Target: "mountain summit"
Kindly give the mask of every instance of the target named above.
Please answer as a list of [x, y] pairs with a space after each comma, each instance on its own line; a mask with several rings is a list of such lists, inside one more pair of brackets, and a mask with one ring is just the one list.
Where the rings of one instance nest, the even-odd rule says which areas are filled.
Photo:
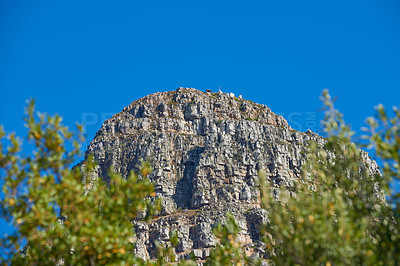
[[[179, 88], [175, 91], [156, 93], [134, 101], [121, 112], [105, 121], [88, 148], [86, 155], [92, 154], [98, 163], [96, 175], [107, 180], [110, 167], [125, 176], [131, 171], [139, 171], [142, 161], [148, 161], [153, 169], [149, 177], [154, 184], [158, 197], [162, 202], [162, 212], [149, 223], [135, 221], [136, 238], [136, 254], [145, 260], [156, 257], [155, 241], [168, 243], [170, 230], [176, 230], [181, 242], [175, 250], [178, 258], [187, 258], [191, 252], [200, 260], [208, 256], [211, 248], [217, 244], [211, 229], [219, 222], [224, 221], [227, 212], [231, 212], [236, 218], [241, 228], [240, 238], [250, 253], [254, 252], [263, 257], [259, 234], [260, 226], [267, 218], [267, 212], [260, 207], [260, 193], [258, 187], [258, 170], [265, 170], [268, 179], [278, 186], [292, 187], [300, 178], [300, 168], [305, 160], [305, 149], [310, 141], [315, 141], [320, 144], [324, 144], [324, 139], [311, 131], [304, 133], [293, 130], [282, 116], [274, 114], [267, 106], [259, 104], [222, 92], [215, 93], [203, 92], [190, 88]], [[376, 169], [376, 164], [367, 158], [369, 165]]]

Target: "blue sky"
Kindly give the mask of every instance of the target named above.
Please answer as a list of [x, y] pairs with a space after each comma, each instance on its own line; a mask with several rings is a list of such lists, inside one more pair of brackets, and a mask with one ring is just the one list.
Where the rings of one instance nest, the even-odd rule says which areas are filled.
[[338, 96], [337, 106], [344, 112], [346, 120], [356, 128], [361, 127], [365, 118], [373, 114], [373, 106], [379, 103], [389, 107], [400, 103], [400, 3], [395, 1], [185, 1], [40, 1], [0, 0], [0, 123], [8, 130], [24, 135], [22, 118], [25, 99], [36, 97], [38, 110], [63, 115], [65, 124], [73, 126], [75, 121], [82, 122], [86, 119], [88, 140], [92, 138], [101, 125], [103, 118], [120, 111], [134, 100], [154, 92], [173, 90], [180, 86], [206, 90], [233, 92], [253, 101], [268, 105], [274, 112], [284, 115], [295, 129], [304, 131], [310, 128], [317, 131], [321, 114], [314, 115], [322, 105], [317, 98], [325, 87], [333, 94]]

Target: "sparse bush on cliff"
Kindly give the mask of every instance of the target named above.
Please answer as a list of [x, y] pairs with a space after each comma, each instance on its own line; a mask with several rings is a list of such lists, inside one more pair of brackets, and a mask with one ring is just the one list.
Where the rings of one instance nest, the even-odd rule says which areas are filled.
[[246, 265], [259, 265], [261, 261], [257, 257], [253, 258], [249, 257], [245, 252], [239, 239], [240, 228], [232, 214], [228, 213], [224, 224], [220, 223], [213, 230], [216, 237], [219, 239], [220, 243], [211, 251], [210, 256], [206, 261], [205, 265], [216, 266], [231, 265], [237, 265], [242, 263], [246, 263]]

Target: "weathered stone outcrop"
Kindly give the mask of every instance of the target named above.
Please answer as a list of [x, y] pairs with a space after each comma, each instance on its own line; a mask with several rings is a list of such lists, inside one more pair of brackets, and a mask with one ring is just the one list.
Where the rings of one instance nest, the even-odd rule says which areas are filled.
[[268, 107], [224, 93], [206, 93], [190, 88], [180, 88], [175, 91], [152, 94], [135, 101], [104, 123], [88, 147], [87, 154], [92, 154], [99, 164], [97, 175], [107, 180], [107, 172], [110, 167], [125, 176], [131, 171], [138, 171], [143, 160], [148, 160], [154, 170], [149, 177], [154, 184], [163, 207], [161, 214], [150, 223], [136, 222], [137, 241], [136, 252], [142, 258], [148, 259], [156, 256], [155, 240], [163, 243], [168, 242], [170, 230], [176, 230], [181, 240], [176, 252], [179, 258], [187, 257], [192, 252], [199, 259], [205, 259], [209, 254], [210, 250], [217, 242], [212, 233], [212, 228], [219, 222], [223, 221], [228, 210], [233, 213], [242, 229], [241, 236], [243, 243], [254, 250], [261, 246], [259, 239], [259, 228], [266, 218], [266, 212], [260, 208], [260, 195], [257, 188], [258, 170], [264, 169], [269, 179], [277, 185], [292, 186], [300, 176], [300, 168], [304, 161], [304, 151], [309, 141], [324, 142], [323, 138], [310, 131], [303, 133], [292, 130], [284, 118], [273, 113]]

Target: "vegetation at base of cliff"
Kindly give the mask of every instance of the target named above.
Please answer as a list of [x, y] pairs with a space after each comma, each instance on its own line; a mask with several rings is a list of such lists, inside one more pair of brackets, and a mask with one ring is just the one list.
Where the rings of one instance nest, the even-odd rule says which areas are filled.
[[[62, 262], [67, 265], [127, 264], [148, 265], [163, 265], [175, 261], [174, 249], [179, 243], [178, 234], [171, 232], [169, 245], [158, 245], [158, 260], [144, 261], [133, 255], [135, 237], [132, 218], [150, 219], [159, 206], [151, 200], [155, 195], [153, 186], [146, 178], [151, 171], [149, 164], [144, 164], [139, 174], [131, 173], [126, 180], [111, 170], [109, 184], [97, 178], [96, 165], [90, 157], [79, 167], [71, 168], [80, 155], [80, 145], [83, 141], [80, 126], [75, 133], [63, 125], [60, 117], [34, 113], [34, 101], [30, 101], [26, 110], [27, 139], [33, 146], [32, 155], [22, 151], [22, 141], [13, 134], [7, 134], [0, 127], [0, 158], [2, 193], [0, 197], [0, 215], [15, 227], [15, 233], [1, 238], [0, 251], [2, 262], [27, 265], [53, 265]], [[388, 185], [398, 183], [400, 163], [400, 111], [394, 107], [392, 116], [379, 104], [375, 118], [368, 118], [362, 145], [370, 149], [383, 166], [382, 174], [370, 172], [366, 158], [351, 140], [353, 133], [345, 123], [342, 114], [334, 108], [329, 94], [326, 90], [321, 97], [326, 107], [323, 126], [329, 136], [323, 146], [310, 142], [306, 163], [302, 169], [303, 178], [290, 193], [283, 188], [277, 190], [264, 178], [260, 185], [262, 192], [262, 204], [269, 215], [262, 234], [269, 263], [277, 265], [344, 265], [355, 264], [378, 265], [395, 265], [400, 260], [399, 195]], [[225, 265], [234, 263], [261, 264], [261, 259], [248, 257], [239, 238], [240, 228], [231, 215], [227, 215], [227, 219], [212, 230], [220, 242], [210, 253], [206, 265]], [[195, 264], [193, 259], [179, 262], [180, 266]], [[272, 197], [277, 191], [278, 201]]]
[[359, 149], [350, 141], [353, 133], [345, 123], [342, 114], [335, 109], [328, 92], [324, 91], [322, 98], [326, 108], [323, 126], [328, 136], [325, 145], [321, 147], [314, 143], [309, 147], [307, 162], [302, 168], [303, 182], [297, 182], [295, 189], [296, 193], [293, 197], [283, 188], [279, 190], [279, 200], [274, 200], [270, 193], [273, 189], [264, 178], [262, 199], [264, 208], [270, 213], [268, 222], [265, 226], [263, 236], [271, 261], [276, 265], [396, 265], [400, 259], [399, 211], [397, 201], [399, 194], [389, 188], [389, 184], [398, 183], [399, 173], [399, 151], [400, 141], [399, 134], [400, 112], [394, 108], [394, 117], [388, 117], [382, 106], [377, 106], [377, 117], [366, 120], [370, 128], [364, 128], [367, 134], [363, 137], [365, 145], [372, 149], [384, 165], [383, 177], [380, 173], [370, 173]]
[[[143, 165], [140, 178], [132, 172], [126, 179], [110, 170], [108, 183], [96, 178], [94, 163], [90, 157], [79, 167], [71, 168], [77, 160], [82, 140], [81, 127], [74, 133], [62, 124], [59, 116], [50, 116], [43, 114], [35, 115], [34, 102], [30, 101], [27, 107], [25, 120], [28, 131], [27, 140], [33, 144], [32, 154], [26, 155], [22, 150], [22, 141], [13, 134], [6, 136], [9, 144], [5, 149], [1, 146], [6, 142], [4, 130], [0, 127], [0, 155], [1, 181], [3, 186], [0, 204], [1, 217], [14, 226], [16, 230], [13, 234], [1, 238], [1, 253], [3, 261], [18, 265], [54, 265], [62, 262], [66, 265], [86, 265], [132, 263], [139, 261], [132, 256], [134, 245], [134, 234], [131, 220], [145, 213], [142, 219], [150, 218], [155, 211], [154, 206], [144, 198], [155, 195], [153, 186], [146, 177], [152, 171], [147, 163]], [[68, 151], [68, 147], [73, 147]]]

